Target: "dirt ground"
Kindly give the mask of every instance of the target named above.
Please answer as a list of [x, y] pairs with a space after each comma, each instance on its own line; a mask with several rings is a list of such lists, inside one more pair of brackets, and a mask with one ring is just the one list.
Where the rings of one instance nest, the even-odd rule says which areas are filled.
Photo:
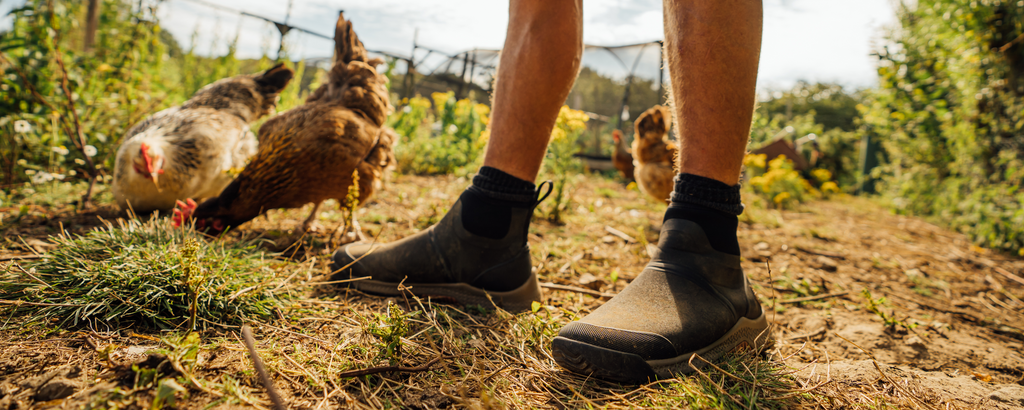
[[[967, 237], [916, 218], [893, 215], [871, 198], [839, 197], [786, 211], [750, 209], [741, 217], [739, 235], [745, 269], [765, 307], [773, 311], [774, 361], [784, 364], [806, 397], [792, 406], [815, 408], [1024, 408], [1024, 260], [973, 246]], [[367, 364], [343, 355], [365, 357], [367, 316], [385, 311], [388, 301], [351, 292], [325, 295], [313, 290], [277, 321], [256, 329], [263, 356], [293, 408], [376, 407], [436, 408], [457, 407], [661, 407], [678, 392], [665, 387], [653, 393], [591, 380], [562, 372], [546, 353], [551, 334], [577, 314], [585, 314], [627, 285], [645, 265], [649, 245], [656, 242], [664, 205], [653, 203], [617, 180], [580, 176], [565, 223], [553, 223], [538, 217], [531, 230], [532, 255], [544, 288], [543, 312], [570, 312], [534, 320], [530, 314], [504, 316], [455, 307], [438, 310], [428, 305], [405, 343], [412, 349], [404, 365], [424, 364], [434, 357], [445, 357], [423, 376], [402, 375], [336, 380], [326, 374]], [[162, 334], [133, 329], [24, 329], [0, 307], [0, 409], [78, 407], [132, 396], [133, 361], [167, 373], [175, 352], [161, 341]], [[358, 214], [365, 234], [389, 242], [426, 227], [439, 219], [468, 182], [465, 178], [398, 176]], [[193, 376], [235, 386], [237, 400], [222, 400], [223, 391], [189, 388], [188, 401], [179, 408], [269, 406], [234, 331], [206, 333]], [[6, 265], [51, 249], [46, 237], [63, 229], [80, 233], [119, 216], [109, 205], [78, 214], [68, 207], [32, 205], [27, 209], [3, 208], [1, 260]], [[333, 204], [323, 209], [315, 232], [304, 235], [294, 232], [309, 210], [276, 211], [242, 227], [232, 235], [268, 238], [267, 250], [287, 252], [297, 267], [295, 281], [313, 281], [327, 269], [328, 239], [341, 214]], [[164, 357], [147, 353], [162, 346]], [[721, 405], [688, 404], [695, 407], [729, 407]]]

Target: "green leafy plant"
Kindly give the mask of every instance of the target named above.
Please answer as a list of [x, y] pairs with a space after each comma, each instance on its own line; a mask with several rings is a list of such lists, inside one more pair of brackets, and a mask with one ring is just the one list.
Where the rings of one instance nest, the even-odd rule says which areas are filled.
[[489, 121], [489, 107], [483, 104], [473, 103], [471, 99], [456, 100], [453, 92], [432, 94], [433, 110], [429, 110], [430, 100], [420, 97], [413, 98], [403, 102], [404, 107], [389, 119], [388, 123], [403, 137], [395, 150], [396, 159], [402, 172], [422, 175], [443, 174], [463, 174], [476, 171], [482, 161], [482, 154], [490, 134], [486, 128]]
[[402, 338], [405, 337], [409, 330], [409, 325], [408, 320], [419, 313], [418, 311], [409, 313], [404, 312], [401, 308], [394, 304], [389, 303], [386, 309], [386, 314], [375, 314], [375, 318], [366, 325], [367, 332], [381, 340], [378, 344], [380, 350], [379, 356], [387, 359], [391, 365], [396, 365], [400, 363], [402, 358]]
[[782, 155], [766, 162], [766, 154], [748, 154], [744, 160], [744, 165], [750, 177], [748, 186], [753, 193], [761, 197], [768, 203], [770, 207], [784, 209], [819, 195], [818, 191], [794, 169], [792, 161]]
[[577, 141], [579, 137], [586, 129], [586, 124], [589, 118], [585, 112], [571, 109], [567, 106], [563, 106], [559, 112], [544, 161], [544, 176], [553, 180], [553, 191], [552, 204], [547, 212], [547, 218], [552, 222], [561, 223], [563, 216], [569, 209], [572, 186], [569, 181], [582, 171], [582, 164], [574, 156], [578, 151]]
[[1024, 33], [1024, 3], [1006, 0], [922, 0], [912, 4], [902, 3], [897, 14], [900, 23], [888, 36], [890, 41], [877, 50], [880, 85], [860, 106], [866, 133], [881, 136], [888, 163], [878, 170], [880, 191], [898, 213], [929, 216], [970, 236], [976, 244], [1024, 254], [1024, 195], [1020, 191], [1024, 178], [1024, 147], [1018, 142], [1024, 130], [1024, 44], [1019, 40]]

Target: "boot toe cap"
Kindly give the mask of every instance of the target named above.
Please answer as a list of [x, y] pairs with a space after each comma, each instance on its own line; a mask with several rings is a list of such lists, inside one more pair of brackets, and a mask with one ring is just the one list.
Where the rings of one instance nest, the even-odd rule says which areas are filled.
[[347, 244], [336, 250], [332, 258], [331, 268], [332, 270], [332, 280], [340, 280], [352, 277], [366, 276], [363, 273], [363, 268], [360, 262], [360, 258], [367, 254], [374, 248], [374, 244], [356, 243]]
[[559, 331], [558, 336], [567, 339], [620, 352], [635, 354], [646, 360], [654, 360], [671, 358], [678, 355], [675, 346], [665, 337], [657, 334], [605, 327], [582, 322], [572, 322]]

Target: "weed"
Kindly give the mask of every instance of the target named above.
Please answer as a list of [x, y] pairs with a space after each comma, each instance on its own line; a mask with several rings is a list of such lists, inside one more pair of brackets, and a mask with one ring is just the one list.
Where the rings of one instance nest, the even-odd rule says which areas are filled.
[[115, 327], [137, 324], [156, 328], [205, 327], [209, 324], [237, 324], [243, 321], [265, 318], [286, 294], [271, 292], [275, 271], [251, 250], [253, 244], [248, 242], [232, 243], [217, 241], [200, 246], [199, 234], [190, 229], [172, 229], [167, 221], [154, 219], [147, 222], [118, 220], [118, 226], [108, 223], [106, 229], [98, 229], [76, 237], [64, 234], [50, 238], [58, 246], [45, 258], [25, 265], [23, 269], [10, 269], [0, 274], [0, 299], [7, 300], [0, 311], [21, 316], [28, 322], [40, 322], [65, 327], [77, 327], [93, 322]]
[[386, 315], [374, 314], [375, 318], [367, 324], [366, 331], [370, 334], [378, 338], [379, 356], [387, 359], [390, 365], [396, 365], [400, 363], [402, 358], [402, 338], [405, 337], [409, 330], [408, 319], [419, 314], [419, 311], [409, 313], [405, 313], [401, 308], [394, 304], [389, 303], [386, 309]]
[[352, 181], [348, 188], [347, 194], [343, 204], [344, 222], [347, 228], [352, 230], [356, 223], [356, 211], [359, 204], [359, 176], [357, 168], [352, 174]]

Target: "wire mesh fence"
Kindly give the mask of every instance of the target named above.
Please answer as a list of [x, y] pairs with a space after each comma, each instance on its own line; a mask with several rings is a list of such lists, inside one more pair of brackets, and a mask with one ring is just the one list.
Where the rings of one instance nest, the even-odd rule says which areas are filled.
[[[566, 102], [569, 107], [587, 112], [591, 117], [586, 134], [579, 139], [581, 155], [606, 160], [614, 150], [611, 134], [612, 129], [621, 129], [627, 142], [631, 140], [633, 132], [633, 120], [649, 107], [666, 102], [668, 77], [663, 66], [662, 41], [653, 41], [645, 43], [612, 46], [604, 45], [586, 45], [582, 57], [582, 69]], [[492, 49], [472, 49], [451, 53], [417, 42], [414, 36], [409, 54], [376, 50], [373, 44], [365, 44], [374, 56], [386, 58], [390, 66], [391, 88], [398, 98], [396, 106], [406, 98], [431, 95], [436, 92], [454, 92], [457, 99], [466, 98], [489, 105], [497, 69], [500, 63], [501, 51]], [[258, 24], [265, 33], [262, 47], [265, 54], [294, 59], [288, 52], [289, 38], [316, 38], [331, 41], [333, 32], [326, 28], [315, 29], [300, 27], [288, 23], [291, 7], [289, 2], [288, 13], [280, 18], [228, 7], [205, 0], [174, 0], [164, 2], [165, 6], [187, 8], [189, 13], [199, 13], [203, 9], [226, 16], [235, 15], [239, 31], [243, 25]], [[328, 56], [304, 58], [308, 66], [327, 67], [332, 59]], [[272, 43], [269, 39], [277, 40], [276, 55]], [[196, 33], [199, 29], [200, 20], [196, 20]], [[214, 24], [224, 24], [219, 17]], [[193, 48], [197, 39], [193, 36]]]

